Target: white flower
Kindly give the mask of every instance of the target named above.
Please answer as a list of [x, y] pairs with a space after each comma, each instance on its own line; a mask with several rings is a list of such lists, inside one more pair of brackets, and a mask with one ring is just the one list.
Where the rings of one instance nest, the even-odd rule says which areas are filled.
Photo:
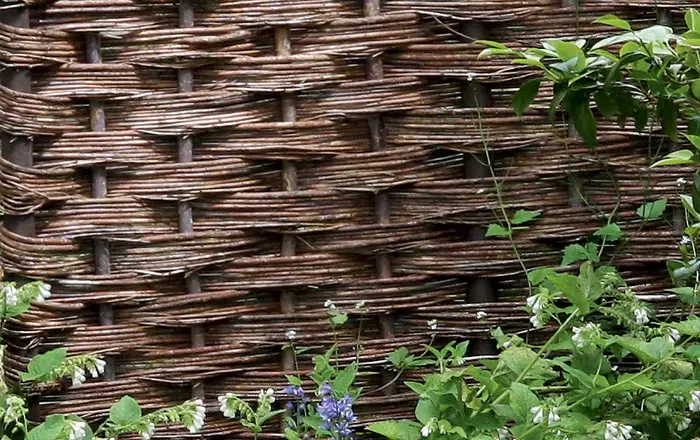
[[681, 417], [681, 418], [678, 422], [676, 427], [676, 431], [680, 432], [684, 431], [689, 428], [691, 421], [691, 419], [687, 417]]
[[12, 285], [8, 284], [3, 287], [2, 291], [4, 298], [5, 303], [9, 306], [15, 306], [18, 301], [18, 294], [17, 289]]
[[585, 347], [591, 338], [593, 336], [598, 333], [600, 327], [596, 324], [588, 322], [584, 327], [573, 327], [573, 333], [572, 340], [577, 347], [581, 348]]
[[606, 423], [605, 440], [630, 440], [632, 436], [631, 434], [633, 429], [630, 425], [624, 425], [614, 421], [609, 421]]
[[512, 341], [507, 341], [503, 343], [502, 346], [505, 349], [509, 348], [512, 344]]
[[96, 366], [97, 369], [99, 374], [103, 374], [105, 370], [106, 363], [107, 362], [102, 359], [97, 358], [95, 362]]
[[430, 330], [436, 330], [438, 326], [437, 319], [427, 320], [427, 325]]
[[187, 424], [185, 425], [191, 434], [197, 432], [203, 427], [206, 414], [206, 409], [201, 399], [197, 399], [193, 401], [195, 408], [194, 412], [192, 415], [193, 420], [191, 424]]
[[285, 333], [286, 338], [291, 341], [295, 340], [297, 332], [293, 330], [290, 330]]
[[266, 400], [270, 403], [274, 403], [275, 399], [274, 395], [274, 391], [271, 387], [266, 390], [260, 390], [259, 397], [259, 402], [262, 402]]
[[43, 282], [39, 284], [38, 289], [39, 297], [38, 295], [35, 299], [36, 302], [42, 302], [49, 298], [51, 295], [51, 285]]
[[635, 320], [638, 325], [643, 325], [649, 322], [648, 312], [646, 308], [642, 306], [637, 306], [633, 309], [634, 317], [635, 315]]
[[690, 394], [691, 401], [689, 405], [689, 410], [693, 412], [697, 412], [700, 411], [700, 391], [695, 390], [697, 391], [692, 391]]
[[324, 306], [325, 308], [334, 309], [336, 308], [335, 304], [329, 299], [324, 302]]
[[616, 372], [618, 370], [619, 366], [618, 365], [614, 365], [611, 367], [611, 371]]
[[668, 328], [667, 331], [666, 339], [673, 344], [677, 343], [680, 339], [681, 335], [680, 335], [679, 331], [673, 328]]
[[540, 314], [535, 314], [530, 317], [530, 321], [535, 328], [540, 328], [544, 327], [545, 323], [545, 322], [543, 318]]
[[683, 235], [681, 239], [679, 244], [682, 246], [691, 244], [692, 242], [691, 238], [687, 235]]
[[86, 380], [85, 372], [82, 368], [78, 367], [76, 367], [73, 373], [72, 380], [72, 385], [73, 387], [77, 387], [83, 384]]
[[434, 426], [436, 422], [436, 418], [431, 418], [429, 422], [421, 428], [421, 433], [422, 437], [429, 437], [433, 431], [434, 430]]
[[488, 316], [486, 312], [482, 311], [478, 311], [476, 314], [476, 318], [479, 320], [485, 319]]
[[496, 435], [496, 440], [508, 440], [509, 438], [509, 432], [507, 428], [501, 428], [497, 430]]
[[222, 412], [225, 417], [230, 418], [235, 418], [236, 414], [236, 411], [231, 409], [228, 404], [229, 399], [234, 397], [233, 393], [228, 393], [225, 395], [218, 396], [217, 400], [220, 404], [220, 412]]
[[535, 314], [540, 313], [538, 312], [542, 311], [544, 305], [540, 295], [532, 295], [525, 300], [527, 304]]
[[155, 430], [155, 426], [154, 424], [149, 422], [147, 426], [145, 431], [141, 432], [141, 436], [142, 440], [150, 440], [150, 439], [154, 434]]
[[84, 440], [87, 436], [86, 434], [87, 424], [82, 421], [70, 421], [70, 429], [69, 440]]
[[541, 406], [537, 406], [530, 409], [533, 416], [533, 423], [538, 424], [542, 422], [544, 420], [545, 416], [544, 410]]
[[550, 409], [548, 416], [548, 423], [551, 424], [558, 422], [562, 419], [560, 417], [558, 414], [558, 408], [554, 407]]
[[687, 179], [686, 179], [682, 177], [680, 179], [679, 177], [676, 181], [677, 186], [681, 187], [686, 184], [687, 184]]

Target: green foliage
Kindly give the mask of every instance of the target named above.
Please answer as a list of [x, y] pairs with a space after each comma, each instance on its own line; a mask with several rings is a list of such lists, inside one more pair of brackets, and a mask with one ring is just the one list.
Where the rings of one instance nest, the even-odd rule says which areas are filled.
[[505, 227], [499, 224], [489, 224], [486, 233], [486, 237], [505, 238], [509, 238], [513, 236], [514, 231], [527, 229], [527, 226], [521, 226], [534, 220], [541, 215], [541, 211], [517, 210], [506, 223]]
[[636, 211], [637, 215], [643, 219], [648, 220], [652, 220], [661, 217], [666, 208], [667, 204], [667, 199], [662, 199], [655, 201], [646, 203], [639, 207]]

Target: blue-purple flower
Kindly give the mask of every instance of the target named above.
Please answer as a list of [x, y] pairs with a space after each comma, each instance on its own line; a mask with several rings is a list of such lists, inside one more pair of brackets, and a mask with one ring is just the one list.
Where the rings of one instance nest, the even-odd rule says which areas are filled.
[[[321, 429], [325, 430], [331, 433], [332, 438], [337, 440], [346, 439], [350, 437], [353, 431], [350, 427], [351, 423], [357, 420], [352, 407], [354, 400], [351, 396], [347, 395], [337, 400], [331, 393], [326, 393], [317, 407], [317, 412], [322, 420]], [[322, 391], [322, 394], [324, 390], [322, 385]]]
[[286, 418], [288, 427], [292, 428], [296, 427], [295, 419], [301, 416], [306, 416], [308, 413], [308, 405], [310, 404], [311, 400], [305, 393], [301, 386], [289, 385], [283, 389], [283, 393], [294, 398], [294, 400], [287, 402], [285, 406], [289, 413], [289, 417]]

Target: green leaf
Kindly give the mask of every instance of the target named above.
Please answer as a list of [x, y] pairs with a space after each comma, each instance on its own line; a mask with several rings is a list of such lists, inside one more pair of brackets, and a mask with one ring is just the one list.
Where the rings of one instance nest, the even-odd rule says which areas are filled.
[[579, 101], [574, 103], [571, 109], [571, 114], [573, 123], [576, 130], [583, 140], [589, 147], [593, 147], [597, 145], [597, 123], [590, 107], [588, 98], [587, 96]]
[[301, 438], [297, 432], [290, 428], [285, 428], [284, 432], [286, 440], [301, 440]]
[[510, 237], [511, 231], [505, 228], [498, 224], [489, 224], [485, 236], [488, 237], [500, 237], [498, 238]]
[[399, 368], [404, 361], [408, 357], [409, 353], [407, 348], [402, 346], [390, 354], [387, 359], [395, 368]]
[[290, 385], [299, 386], [303, 385], [301, 379], [297, 376], [291, 375], [285, 375], [285, 376], [287, 380]]
[[694, 206], [694, 202], [692, 197], [687, 195], [680, 195], [681, 202], [686, 210], [691, 216], [695, 218], [696, 221], [700, 221], [700, 213], [698, 213]]
[[673, 30], [669, 27], [666, 26], [654, 25], [636, 32], [633, 34], [644, 43], [661, 42], [666, 42], [669, 36], [673, 35]]
[[696, 79], [691, 82], [691, 91], [693, 95], [696, 99], [700, 99], [700, 79]]
[[573, 61], [572, 67], [571, 71], [578, 72], [584, 69], [586, 65], [586, 57], [581, 48], [572, 42], [557, 40], [546, 40], [544, 43], [549, 45], [555, 49], [562, 61], [567, 62]]
[[531, 221], [541, 215], [541, 211], [518, 210], [513, 216], [510, 222], [514, 225], [518, 225], [526, 223]]
[[636, 210], [637, 215], [642, 218], [646, 220], [650, 220], [655, 219], [660, 217], [666, 208], [667, 204], [667, 199], [664, 198], [653, 202], [649, 202], [642, 205]]
[[367, 426], [367, 430], [383, 436], [391, 440], [417, 440], [421, 437], [420, 434], [421, 425], [412, 421], [404, 420], [400, 420], [398, 421], [385, 421], [373, 423]]
[[114, 404], [110, 409], [109, 416], [110, 421], [119, 426], [126, 426], [136, 422], [141, 418], [142, 414], [141, 408], [136, 400], [127, 395], [121, 398], [118, 403]]
[[696, 149], [700, 151], [700, 136], [694, 135], [688, 135], [684, 134], [684, 137], [686, 137]]
[[687, 26], [690, 31], [700, 32], [700, 13], [696, 9], [692, 8], [686, 12], [685, 17], [685, 21]]
[[596, 236], [602, 237], [610, 241], [616, 241], [621, 237], [625, 235], [625, 234], [621, 229], [619, 225], [615, 223], [610, 223], [599, 229], [593, 234]]
[[54, 440], [58, 438], [68, 423], [64, 415], [48, 415], [44, 422], [31, 430], [27, 436], [27, 440]]
[[580, 287], [578, 277], [568, 274], [557, 274], [550, 277], [550, 280], [556, 289], [560, 291], [572, 304], [579, 308], [584, 315], [590, 312], [590, 303], [584, 292]]
[[432, 418], [437, 418], [440, 413], [438, 406], [437, 408], [432, 401], [428, 399], [422, 398], [418, 403], [415, 410], [416, 419], [423, 425], [429, 423]]
[[589, 261], [598, 262], [598, 245], [594, 243], [587, 243], [585, 247], [578, 244], [573, 244], [568, 246], [564, 249], [562, 261], [560, 265], [565, 266], [581, 261]]
[[674, 344], [663, 337], [657, 337], [648, 342], [643, 341], [632, 337], [623, 336], [615, 339], [616, 343], [628, 350], [636, 356], [643, 362], [648, 364], [651, 363], [658, 362], [671, 355], [674, 351]]
[[357, 364], [353, 362], [340, 372], [334, 380], [332, 385], [335, 392], [341, 395], [345, 395], [354, 381], [358, 370]]
[[329, 319], [330, 323], [334, 326], [339, 326], [345, 324], [348, 320], [348, 315], [345, 313], [343, 313], [336, 312], [331, 315]]
[[39, 379], [52, 372], [56, 368], [61, 365], [66, 358], [67, 352], [65, 348], [58, 348], [32, 358], [28, 365], [28, 373], [20, 373], [21, 379], [24, 381], [30, 381]]
[[689, 150], [679, 150], [671, 153], [667, 155], [662, 159], [658, 161], [651, 165], [652, 168], [660, 166], [682, 165], [686, 165], [694, 163], [694, 153]]
[[695, 337], [700, 337], [700, 318], [693, 316], [688, 319], [684, 321], [673, 323], [669, 323], [668, 326], [674, 328], [684, 335]]
[[672, 142], [679, 142], [677, 125], [678, 121], [678, 105], [671, 99], [663, 98], [659, 100], [657, 108], [658, 115], [661, 119], [663, 128], [665, 133]]
[[527, 423], [531, 417], [531, 408], [540, 405], [540, 402], [536, 395], [526, 385], [519, 383], [513, 383], [510, 388], [510, 392], [509, 396], [510, 400], [510, 404], [514, 411], [517, 417], [517, 421], [520, 423]]
[[630, 24], [626, 21], [612, 14], [608, 14], [601, 17], [593, 22], [603, 24], [610, 26], [620, 29], [630, 31], [632, 30]]
[[513, 101], [513, 108], [518, 117], [522, 117], [525, 111], [527, 110], [534, 100], [538, 93], [541, 82], [541, 79], [535, 79], [527, 82], [521, 86], [514, 96]]
[[550, 267], [541, 267], [543, 268], [532, 269], [528, 271], [527, 275], [528, 279], [532, 285], [538, 285], [545, 281], [550, 274], [556, 273], [554, 269]]
[[600, 90], [594, 95], [594, 99], [597, 107], [600, 112], [606, 117], [611, 118], [616, 114], [617, 110], [617, 103], [615, 99], [605, 90]]

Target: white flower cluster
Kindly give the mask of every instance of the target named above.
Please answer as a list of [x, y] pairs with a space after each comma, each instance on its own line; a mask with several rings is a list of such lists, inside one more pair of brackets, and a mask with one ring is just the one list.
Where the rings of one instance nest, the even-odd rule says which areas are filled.
[[146, 425], [145, 430], [144, 430], [140, 432], [140, 433], [142, 440], [150, 440], [153, 435], [154, 435], [155, 431], [155, 424], [150, 422]]
[[189, 415], [192, 419], [190, 422], [189, 417], [184, 419], [184, 423], [186, 428], [188, 429], [190, 433], [195, 433], [201, 430], [203, 426], [206, 415], [206, 409], [203, 403], [202, 399], [197, 399], [192, 402], [191, 408], [188, 404], [188, 408], [190, 411]]
[[36, 302], [43, 302], [51, 296], [51, 285], [43, 282], [39, 284], [38, 289], [38, 295], [35, 299]]
[[87, 380], [85, 368], [90, 374], [92, 378], [96, 378], [100, 375], [104, 373], [105, 369], [106, 363], [103, 359], [97, 358], [91, 359], [87, 358], [85, 363], [82, 367], [80, 366], [76, 366], [73, 371], [72, 376], [72, 386], [77, 387], [81, 385]]
[[499, 428], [496, 433], [495, 440], [507, 440], [511, 439], [509, 431], [507, 428]]
[[297, 332], [293, 330], [290, 330], [285, 333], [286, 338], [290, 341], [294, 341], [296, 338]]
[[573, 332], [572, 341], [577, 348], [582, 348], [588, 345], [591, 341], [591, 339], [599, 335], [601, 330], [599, 324], [589, 323], [582, 327], [572, 327]]
[[691, 392], [690, 395], [691, 402], [689, 404], [689, 410], [692, 412], [699, 412], [700, 410], [700, 391], [696, 390]]
[[4, 417], [0, 418], [0, 421], [4, 421], [4, 424], [7, 425], [11, 423], [15, 423], [19, 422], [23, 420], [27, 412], [25, 402], [21, 397], [11, 394], [5, 395], [5, 410]]
[[639, 325], [646, 325], [649, 321], [648, 309], [642, 305], [635, 305], [632, 310], [635, 318], [635, 322]]
[[530, 409], [533, 416], [533, 423], [538, 424], [542, 423], [546, 419], [549, 424], [552, 424], [560, 421], [561, 420], [556, 407], [553, 407], [548, 410], [541, 406], [536, 406]]
[[82, 440], [86, 439], [87, 435], [87, 424], [82, 421], [70, 421], [69, 430], [70, 430], [68, 440]]
[[332, 310], [336, 309], [336, 307], [332, 300], [328, 299], [324, 302], [324, 307]]
[[548, 300], [544, 293], [540, 293], [530, 296], [526, 300], [526, 304], [530, 309], [532, 313], [530, 320], [531, 324], [536, 328], [543, 328], [547, 321], [545, 317], [544, 310], [548, 303]]
[[266, 390], [260, 390], [258, 397], [258, 402], [261, 404], [265, 402], [267, 402], [271, 404], [275, 402], [274, 391], [271, 387]]
[[430, 436], [435, 429], [437, 425], [437, 419], [435, 418], [431, 418], [421, 429], [421, 436], [426, 438]]
[[630, 440], [632, 437], [633, 428], [629, 425], [625, 425], [618, 422], [612, 421], [606, 421], [606, 428], [604, 436], [605, 440]]
[[683, 416], [678, 420], [676, 427], [676, 432], [680, 432], [684, 431], [688, 429], [692, 421], [690, 418]]
[[665, 336], [668, 341], [673, 344], [675, 344], [680, 340], [681, 336], [679, 331], [673, 328], [669, 328], [665, 329]]
[[437, 319], [427, 320], [427, 327], [431, 330], [437, 330], [438, 324]]
[[236, 418], [236, 408], [232, 408], [229, 404], [229, 400], [235, 397], [233, 393], [227, 393], [226, 395], [222, 395], [217, 398], [220, 405], [220, 412], [222, 412], [225, 417], [230, 418]]
[[7, 306], [15, 306], [18, 301], [18, 292], [15, 286], [11, 284], [4, 284], [1, 291], [4, 301]]

